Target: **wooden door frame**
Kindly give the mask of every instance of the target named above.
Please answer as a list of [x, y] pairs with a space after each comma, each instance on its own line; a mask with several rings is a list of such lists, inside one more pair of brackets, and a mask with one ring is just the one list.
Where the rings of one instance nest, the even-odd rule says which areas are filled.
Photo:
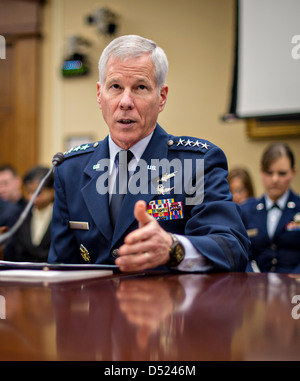
[[[7, 128], [2, 137], [2, 149], [4, 147], [0, 160], [1, 163], [9, 163], [15, 166], [18, 172], [22, 175], [33, 166], [37, 164], [38, 156], [38, 112], [39, 108], [38, 99], [39, 55], [39, 47], [41, 38], [40, 29], [41, 16], [40, 18], [41, 5], [46, 1], [40, 0], [2, 0], [0, 3], [0, 10], [2, 14], [2, 19], [0, 16], [0, 35], [5, 37], [7, 49], [12, 49], [10, 56], [12, 60], [12, 105], [11, 109], [12, 114], [8, 115], [9, 121]], [[5, 18], [5, 12], [7, 12], [7, 18]]]

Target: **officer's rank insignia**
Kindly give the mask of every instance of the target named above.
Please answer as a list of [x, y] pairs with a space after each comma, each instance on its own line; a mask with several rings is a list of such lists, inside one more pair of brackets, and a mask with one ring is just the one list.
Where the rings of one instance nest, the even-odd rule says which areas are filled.
[[198, 140], [194, 141], [190, 139], [184, 140], [186, 139], [179, 138], [179, 140], [175, 142], [177, 143], [176, 146], [182, 146], [187, 147], [185, 146], [196, 147], [205, 148], [207, 150], [209, 146], [206, 142], [204, 143]]
[[173, 198], [171, 199], [166, 199], [154, 200], [150, 201], [150, 202], [147, 207], [147, 212], [151, 215], [157, 220], [171, 220], [182, 219], [184, 218], [183, 211], [182, 202], [175, 202]]
[[82, 243], [80, 246], [80, 251], [81, 255], [85, 262], [89, 263], [90, 261], [90, 256], [88, 251]]

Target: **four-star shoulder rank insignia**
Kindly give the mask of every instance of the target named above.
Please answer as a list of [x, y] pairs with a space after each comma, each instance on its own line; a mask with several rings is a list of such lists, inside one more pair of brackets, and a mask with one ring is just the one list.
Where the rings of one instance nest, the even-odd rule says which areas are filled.
[[176, 142], [176, 146], [182, 146], [187, 147], [185, 146], [196, 147], [208, 149], [209, 145], [205, 141], [204, 143], [198, 140], [198, 139], [195, 141], [189, 138], [187, 140], [185, 139], [179, 138], [178, 142], [177, 140]]
[[63, 153], [65, 154], [63, 155], [66, 155], [73, 152], [84, 151], [85, 151], [89, 148], [93, 147], [93, 145], [87, 144], [83, 144], [81, 145], [80, 145], [73, 147], [67, 151]]

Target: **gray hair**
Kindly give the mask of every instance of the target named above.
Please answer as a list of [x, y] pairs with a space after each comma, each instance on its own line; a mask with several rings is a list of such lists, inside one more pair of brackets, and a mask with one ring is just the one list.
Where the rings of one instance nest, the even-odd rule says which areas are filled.
[[131, 57], [132, 58], [136, 58], [146, 53], [150, 54], [155, 68], [156, 80], [156, 84], [160, 89], [165, 83], [168, 70], [168, 61], [165, 53], [154, 41], [135, 35], [124, 35], [113, 40], [103, 51], [100, 57], [98, 65], [99, 73], [99, 79], [101, 87], [103, 86], [106, 72], [106, 66], [108, 59], [112, 56], [121, 60]]

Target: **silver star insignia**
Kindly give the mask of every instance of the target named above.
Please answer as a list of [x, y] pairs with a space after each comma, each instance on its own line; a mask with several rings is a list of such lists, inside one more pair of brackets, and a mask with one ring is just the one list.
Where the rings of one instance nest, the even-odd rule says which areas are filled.
[[191, 144], [194, 142], [192, 141], [189, 139], [188, 139], [185, 144], [185, 146], [188, 146], [186, 145], [191, 146]]
[[209, 145], [207, 143], [203, 143], [201, 142], [199, 143], [203, 146], [200, 148], [203, 148], [208, 149]]
[[181, 137], [177, 143], [177, 146], [181, 145], [185, 145], [184, 144], [185, 139], [181, 139]]

